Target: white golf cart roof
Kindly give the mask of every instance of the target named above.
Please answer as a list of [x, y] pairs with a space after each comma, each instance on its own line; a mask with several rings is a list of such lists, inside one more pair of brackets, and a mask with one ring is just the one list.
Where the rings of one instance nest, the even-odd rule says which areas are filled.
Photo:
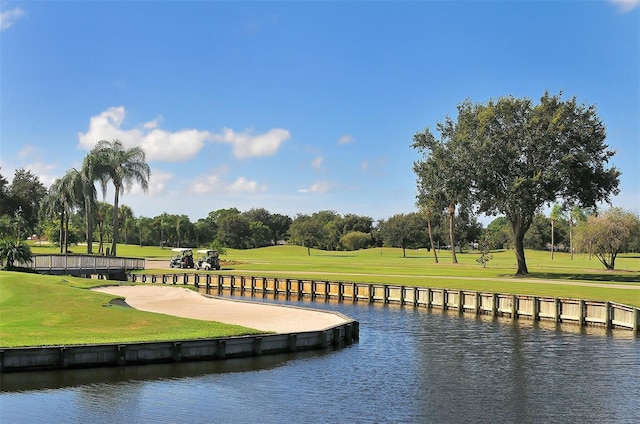
[[197, 250], [198, 253], [205, 253], [214, 252], [217, 250], [213, 249], [200, 249], [202, 250]]
[[175, 252], [183, 252], [190, 251], [193, 249], [189, 248], [172, 248], [171, 250]]

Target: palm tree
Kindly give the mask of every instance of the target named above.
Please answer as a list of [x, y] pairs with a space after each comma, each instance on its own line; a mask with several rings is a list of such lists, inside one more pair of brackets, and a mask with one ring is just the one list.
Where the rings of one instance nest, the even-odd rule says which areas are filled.
[[16, 238], [6, 239], [0, 240], [0, 264], [5, 264], [4, 269], [10, 270], [16, 261], [20, 263], [29, 263], [32, 261], [32, 257], [30, 247], [23, 241]]
[[81, 206], [84, 211], [85, 217], [85, 227], [87, 247], [87, 254], [92, 254], [93, 230], [93, 218], [95, 213], [97, 197], [97, 193], [94, 182], [97, 180], [96, 175], [96, 157], [90, 153], [84, 159], [80, 170], [76, 175], [78, 187], [81, 196], [82, 204]]
[[145, 159], [145, 153], [142, 148], [136, 146], [129, 149], [125, 149], [122, 143], [118, 140], [109, 141], [105, 140], [100, 140], [91, 152], [96, 157], [96, 175], [100, 179], [104, 196], [106, 193], [107, 181], [111, 181], [114, 186], [115, 191], [113, 209], [114, 207], [113, 220], [113, 235], [111, 255], [116, 256], [116, 244], [118, 239], [119, 217], [119, 198], [121, 193], [129, 190], [135, 181], [140, 185], [144, 192], [148, 192], [148, 182], [150, 175], [150, 168]]
[[130, 207], [126, 205], [122, 205], [119, 209], [119, 213], [120, 215], [119, 219], [122, 224], [122, 228], [124, 231], [124, 244], [126, 245], [128, 242], [128, 232], [132, 227], [134, 223], [134, 219], [133, 212]]
[[98, 254], [104, 254], [104, 236], [106, 231], [105, 228], [105, 222], [111, 212], [111, 206], [107, 203], [103, 202], [99, 202], [96, 206], [96, 211], [95, 215], [98, 234], [99, 239]]
[[48, 194], [43, 203], [43, 210], [46, 216], [58, 215], [60, 220], [60, 228], [59, 239], [60, 253], [66, 252], [68, 248], [68, 229], [69, 217], [73, 208], [76, 203], [76, 199], [77, 189], [75, 175], [74, 171], [69, 170], [62, 178], [56, 179], [50, 188]]

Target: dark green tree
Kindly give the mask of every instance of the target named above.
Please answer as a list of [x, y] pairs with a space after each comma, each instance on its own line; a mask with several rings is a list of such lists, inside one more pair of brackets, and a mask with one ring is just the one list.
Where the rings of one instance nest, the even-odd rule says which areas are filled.
[[444, 121], [438, 123], [436, 127], [440, 136], [437, 140], [428, 127], [414, 135], [412, 147], [416, 149], [422, 155], [422, 159], [415, 162], [413, 169], [417, 176], [418, 191], [417, 200], [418, 205], [430, 209], [447, 209], [449, 225], [449, 242], [451, 246], [453, 263], [458, 263], [455, 251], [455, 218], [456, 208], [468, 209], [470, 203], [471, 187], [469, 172], [471, 165], [472, 157], [466, 143], [463, 138], [464, 134], [459, 134], [458, 124], [447, 116]]
[[21, 233], [25, 233], [31, 235], [38, 222], [41, 202], [47, 194], [47, 190], [36, 175], [29, 171], [22, 168], [15, 171], [14, 177], [11, 185], [8, 191], [8, 197], [7, 202], [4, 206], [7, 210], [8, 215], [15, 217], [17, 213], [24, 221], [24, 225], [21, 229]]
[[380, 230], [384, 241], [384, 245], [389, 246], [402, 248], [403, 252], [403, 257], [406, 257], [406, 248], [418, 248], [422, 246], [426, 246], [428, 242], [424, 229], [426, 226], [425, 218], [419, 213], [410, 213], [408, 214], [397, 214], [382, 222]]
[[561, 99], [562, 93], [552, 96], [545, 92], [537, 105], [527, 98], [502, 97], [484, 104], [476, 104], [466, 101], [459, 105], [455, 141], [464, 146], [473, 158], [467, 170], [470, 177], [478, 212], [490, 215], [502, 214], [510, 221], [514, 239], [514, 248], [518, 264], [517, 275], [528, 274], [523, 241], [536, 213], [546, 204], [551, 204], [558, 199], [588, 207], [595, 206], [598, 202], [609, 201], [611, 194], [618, 194], [619, 172], [615, 167], [608, 168], [608, 163], [614, 153], [605, 142], [606, 136], [605, 126], [597, 114], [595, 107], [577, 103], [576, 97], [566, 100]]
[[293, 221], [289, 229], [290, 237], [290, 242], [307, 248], [308, 255], [310, 255], [310, 249], [318, 245], [318, 243], [322, 236], [323, 228], [320, 221], [314, 219], [310, 216], [305, 214], [299, 214]]
[[218, 224], [218, 238], [222, 245], [227, 247], [239, 249], [244, 249], [250, 246], [251, 242], [251, 223], [246, 217], [241, 214], [226, 214], [219, 219]]

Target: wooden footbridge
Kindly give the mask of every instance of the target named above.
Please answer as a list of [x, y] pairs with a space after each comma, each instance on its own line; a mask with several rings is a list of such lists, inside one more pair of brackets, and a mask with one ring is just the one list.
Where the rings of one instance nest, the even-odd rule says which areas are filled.
[[32, 255], [32, 261], [22, 265], [42, 274], [84, 276], [98, 275], [110, 279], [122, 279], [126, 280], [126, 275], [127, 271], [145, 269], [145, 259], [141, 258], [134, 258], [88, 255], [69, 254], [41, 255]]

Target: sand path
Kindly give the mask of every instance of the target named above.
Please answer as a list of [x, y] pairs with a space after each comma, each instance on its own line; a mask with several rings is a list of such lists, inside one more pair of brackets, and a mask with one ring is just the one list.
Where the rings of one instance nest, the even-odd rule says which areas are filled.
[[206, 296], [185, 288], [165, 286], [110, 286], [93, 289], [101, 292], [124, 297], [127, 304], [134, 308], [146, 311], [188, 318], [221, 322], [231, 324], [235, 324], [268, 332], [285, 333], [313, 331], [320, 331], [352, 320], [339, 313], [289, 306], [266, 304], [241, 300], [233, 300]]

